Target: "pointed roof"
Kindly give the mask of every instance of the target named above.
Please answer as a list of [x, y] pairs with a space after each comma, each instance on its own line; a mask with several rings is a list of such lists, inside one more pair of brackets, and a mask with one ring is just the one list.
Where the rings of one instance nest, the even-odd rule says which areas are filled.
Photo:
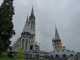
[[34, 11], [32, 6], [31, 16], [32, 15], [34, 15]]
[[28, 22], [28, 15], [27, 17], [27, 21], [25, 22]]
[[30, 31], [29, 28], [28, 17], [27, 15], [27, 19], [24, 27], [23, 32], [29, 32]]
[[54, 37], [51, 39], [54, 40]]
[[55, 39], [60, 39], [56, 26], [55, 27]]
[[32, 8], [31, 13], [29, 19], [32, 18], [36, 19], [35, 18], [33, 7]]

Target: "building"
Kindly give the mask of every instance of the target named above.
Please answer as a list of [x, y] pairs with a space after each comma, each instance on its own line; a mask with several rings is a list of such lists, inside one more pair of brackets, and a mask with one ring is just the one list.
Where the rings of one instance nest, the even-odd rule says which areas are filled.
[[53, 37], [52, 41], [53, 45], [52, 43], [53, 47], [53, 51], [58, 50], [65, 50], [67, 48], [64, 46], [62, 46], [62, 43], [57, 30], [56, 25], [55, 27], [55, 40]]
[[50, 52], [42, 51], [41, 52], [40, 47], [35, 41], [36, 34], [35, 33], [36, 30], [35, 29], [36, 24], [34, 12], [33, 8], [32, 7], [31, 13], [29, 17], [27, 15], [27, 17], [22, 33], [21, 31], [21, 35], [14, 44], [13, 46], [13, 50], [14, 52], [18, 52], [20, 47], [21, 48], [25, 51], [23, 52], [28, 52], [25, 54], [29, 55], [27, 54], [32, 55], [36, 55], [34, 56], [38, 55], [41, 56], [45, 56], [57, 58], [64, 58], [62, 57], [67, 58], [68, 58], [72, 56], [75, 57], [77, 57], [78, 56], [76, 52], [74, 51], [72, 51], [68, 49], [66, 49], [66, 47], [62, 45], [62, 43], [57, 30], [56, 25], [55, 28], [55, 38], [52, 39], [53, 51], [49, 53]]
[[77, 53], [76, 52], [72, 50], [66, 49], [66, 47], [62, 45], [62, 43], [57, 30], [56, 25], [55, 27], [55, 38], [52, 39], [52, 42], [53, 50], [54, 51], [50, 52], [50, 56], [53, 56], [55, 58], [60, 58], [65, 57], [63, 58], [68, 58], [72, 56], [76, 57], [77, 55]]
[[28, 15], [23, 29], [23, 32], [21, 34], [21, 38], [20, 36], [14, 44], [13, 47], [13, 51], [18, 52], [19, 48], [21, 48], [25, 51], [29, 52], [34, 50], [36, 50], [34, 49], [39, 50], [39, 46], [35, 43], [35, 35], [36, 37], [35, 32], [35, 26], [36, 24], [34, 12], [33, 7], [30, 15], [28, 19]]

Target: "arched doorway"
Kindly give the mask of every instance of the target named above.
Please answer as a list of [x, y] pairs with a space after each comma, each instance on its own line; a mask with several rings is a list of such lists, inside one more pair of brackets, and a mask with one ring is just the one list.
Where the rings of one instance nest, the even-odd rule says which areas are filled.
[[36, 54], [36, 58], [39, 59], [39, 54]]
[[31, 45], [30, 48], [30, 50], [33, 50], [33, 45]]
[[72, 54], [69, 56], [72, 57], [74, 55]]
[[56, 54], [56, 58], [59, 58], [59, 56], [60, 55]]
[[66, 58], [66, 54], [63, 54], [63, 58]]

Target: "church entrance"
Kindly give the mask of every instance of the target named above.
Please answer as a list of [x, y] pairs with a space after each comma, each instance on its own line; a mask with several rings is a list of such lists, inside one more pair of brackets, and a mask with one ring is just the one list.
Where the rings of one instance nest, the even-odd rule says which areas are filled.
[[30, 48], [30, 50], [33, 50], [33, 45], [31, 45]]

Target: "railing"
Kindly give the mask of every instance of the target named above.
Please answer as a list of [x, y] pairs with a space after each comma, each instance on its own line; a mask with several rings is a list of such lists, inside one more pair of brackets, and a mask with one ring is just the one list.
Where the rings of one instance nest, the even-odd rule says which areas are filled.
[[71, 57], [66, 60], [74, 60], [74, 57]]

